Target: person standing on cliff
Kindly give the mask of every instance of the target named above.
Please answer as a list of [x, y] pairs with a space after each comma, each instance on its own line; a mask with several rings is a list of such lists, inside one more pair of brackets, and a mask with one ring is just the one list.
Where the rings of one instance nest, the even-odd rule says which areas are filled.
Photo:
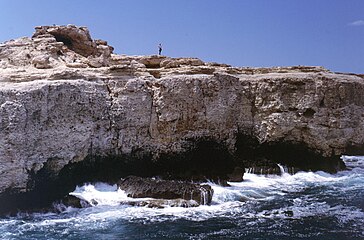
[[158, 46], [158, 55], [161, 55], [162, 50], [162, 46], [161, 42]]

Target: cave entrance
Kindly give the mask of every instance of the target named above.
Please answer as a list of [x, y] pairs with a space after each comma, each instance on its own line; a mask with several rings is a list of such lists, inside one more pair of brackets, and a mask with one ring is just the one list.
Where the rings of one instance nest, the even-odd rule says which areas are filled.
[[56, 39], [57, 42], [63, 42], [65, 46], [66, 46], [70, 49], [72, 50], [73, 46], [73, 42], [72, 39], [71, 39], [68, 37], [61, 35], [57, 34], [53, 34], [53, 35]]

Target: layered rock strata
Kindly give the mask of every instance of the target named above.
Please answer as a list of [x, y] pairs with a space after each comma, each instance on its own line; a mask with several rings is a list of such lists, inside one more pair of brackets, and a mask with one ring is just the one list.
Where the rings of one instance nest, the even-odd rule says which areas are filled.
[[164, 56], [129, 56], [112, 54], [113, 49], [104, 40], [92, 40], [87, 28], [70, 25], [37, 27], [34, 36], [8, 41], [0, 45], [0, 202], [3, 210], [15, 208], [46, 192], [45, 201], [60, 197], [51, 191], [66, 192], [81, 182], [99, 180], [115, 181], [121, 177], [131, 174], [146, 176], [161, 175], [166, 178], [203, 180], [208, 179], [226, 180], [228, 175], [236, 168], [252, 167], [277, 171], [277, 163], [304, 169], [336, 171], [341, 168], [339, 157], [343, 154], [364, 154], [364, 75], [333, 73], [321, 67], [309, 67], [303, 66], [262, 68], [232, 67], [226, 64], [206, 63], [196, 58], [172, 58]]

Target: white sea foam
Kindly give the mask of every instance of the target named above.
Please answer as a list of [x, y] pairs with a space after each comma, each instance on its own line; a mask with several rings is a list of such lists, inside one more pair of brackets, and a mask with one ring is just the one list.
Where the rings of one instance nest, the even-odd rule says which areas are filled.
[[344, 155], [340, 158], [345, 162], [345, 164], [349, 169], [358, 168], [364, 168], [364, 156], [348, 156]]
[[120, 205], [120, 204], [123, 200], [127, 200], [128, 198], [124, 191], [118, 189], [116, 185], [110, 185], [103, 183], [96, 183], [95, 185], [89, 184], [80, 187], [76, 187], [75, 191], [74, 191], [69, 194], [79, 198], [86, 201], [92, 205], [112, 205], [110, 206]]
[[301, 172], [291, 175], [285, 172], [282, 165], [282, 176], [268, 176], [245, 173], [243, 182], [229, 182], [230, 187], [224, 187], [211, 183], [214, 193], [211, 205], [204, 205], [189, 208], [177, 207], [166, 207], [162, 209], [124, 205], [119, 203], [133, 200], [115, 185], [110, 185], [102, 183], [88, 184], [78, 187], [70, 194], [91, 203], [92, 207], [80, 209], [67, 208], [62, 214], [32, 214], [32, 221], [22, 220], [25, 218], [9, 219], [0, 221], [0, 236], [5, 239], [31, 232], [56, 228], [67, 229], [64, 233], [66, 237], [69, 229], [80, 229], [84, 231], [98, 229], [107, 229], [116, 221], [124, 221], [142, 223], [173, 221], [181, 219], [197, 222], [221, 217], [229, 219], [251, 219], [246, 225], [253, 226], [264, 221], [277, 220], [314, 218], [323, 216], [332, 218], [342, 225], [360, 226], [364, 225], [363, 204], [346, 204], [347, 194], [354, 192], [360, 198], [363, 192], [362, 187], [364, 183], [364, 170], [363, 165], [364, 157], [349, 157], [343, 156], [345, 163], [351, 167], [351, 171], [344, 171], [337, 174], [330, 174], [322, 172]]
[[[181, 218], [198, 221], [220, 216], [230, 216], [238, 214], [248, 217], [292, 217], [297, 218], [302, 217], [313, 216], [322, 213], [329, 213], [331, 208], [329, 204], [317, 201], [314, 196], [303, 196], [292, 201], [288, 207], [258, 212], [253, 214], [249, 211], [250, 203], [259, 201], [268, 202], [276, 198], [284, 198], [285, 195], [303, 191], [308, 188], [317, 186], [318, 187], [333, 186], [333, 192], [335, 184], [341, 184], [351, 179], [351, 175], [335, 175], [322, 172], [300, 172], [293, 175], [284, 172], [281, 176], [267, 176], [245, 173], [243, 182], [230, 182], [231, 187], [224, 187], [210, 183], [214, 191], [212, 202], [211, 206], [202, 206], [190, 208], [174, 207], [166, 207], [162, 209], [149, 208], [145, 207], [120, 206], [120, 202], [130, 200], [134, 200], [127, 197], [125, 193], [116, 187], [100, 183], [93, 185], [85, 185], [81, 187], [77, 187], [75, 191], [69, 194], [76, 196], [89, 202], [97, 202], [97, 206], [92, 208], [91, 212], [83, 211], [91, 219], [120, 218], [131, 220], [163, 221], [169, 219], [177, 219]], [[106, 207], [112, 207], [109, 211]], [[361, 211], [356, 209], [360, 215]]]

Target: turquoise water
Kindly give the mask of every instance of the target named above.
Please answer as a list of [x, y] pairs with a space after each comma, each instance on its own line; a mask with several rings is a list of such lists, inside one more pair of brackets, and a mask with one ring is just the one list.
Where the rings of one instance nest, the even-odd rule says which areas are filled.
[[63, 211], [59, 214], [20, 214], [16, 217], [9, 217], [0, 219], [0, 239], [7, 239], [168, 239], [321, 239], [364, 239], [364, 157], [345, 157], [344, 160], [350, 169], [336, 174], [330, 174], [322, 172], [301, 172], [291, 175], [285, 173], [281, 176], [262, 176], [251, 174], [245, 174], [243, 183], [231, 183], [232, 187], [223, 187], [212, 184], [214, 191], [213, 203], [209, 206], [201, 206], [193, 208], [171, 207], [160, 209], [120, 205], [121, 201], [128, 199], [124, 192], [119, 190], [114, 186], [107, 185], [102, 183], [80, 186], [71, 194], [92, 202], [95, 206], [82, 209], [66, 208], [58, 206]]

